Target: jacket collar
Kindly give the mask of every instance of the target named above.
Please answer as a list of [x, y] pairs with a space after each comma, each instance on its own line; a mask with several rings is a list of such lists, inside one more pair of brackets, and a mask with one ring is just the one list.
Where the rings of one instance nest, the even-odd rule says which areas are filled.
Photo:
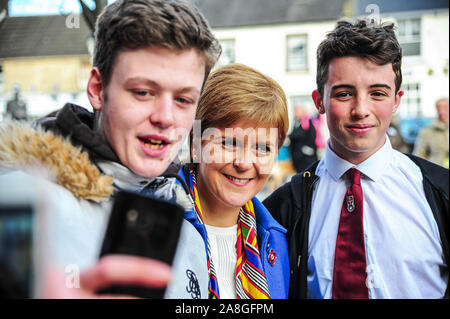
[[37, 123], [45, 129], [52, 131], [69, 138], [74, 145], [83, 147], [89, 154], [92, 159], [104, 159], [120, 163], [120, 161], [116, 154], [104, 137], [104, 136], [94, 129], [94, 113], [90, 112], [84, 108], [74, 104], [68, 103], [59, 110], [37, 121]]
[[108, 200], [114, 191], [112, 177], [101, 174], [97, 167], [90, 160], [86, 152], [75, 146], [69, 141], [61, 136], [52, 132], [47, 132], [38, 127], [32, 128], [28, 123], [10, 122], [2, 122], [0, 126], [0, 167], [4, 167], [10, 170], [21, 170], [34, 175], [39, 174], [43, 177], [52, 180], [68, 190], [77, 198], [91, 200], [99, 202]]
[[279, 231], [283, 233], [287, 233], [287, 230], [277, 222], [263, 204], [255, 197], [252, 199], [255, 211], [256, 220], [259, 227], [261, 227], [266, 230], [270, 230], [271, 229]]

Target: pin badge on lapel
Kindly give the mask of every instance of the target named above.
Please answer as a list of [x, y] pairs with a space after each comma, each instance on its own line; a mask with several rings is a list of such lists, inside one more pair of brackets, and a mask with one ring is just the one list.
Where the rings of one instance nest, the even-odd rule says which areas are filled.
[[355, 207], [354, 197], [353, 195], [349, 195], [346, 197], [347, 211], [350, 213], [354, 211]]
[[268, 260], [271, 265], [274, 266], [274, 265], [276, 258], [276, 253], [272, 250], [274, 249], [270, 249], [268, 256]]

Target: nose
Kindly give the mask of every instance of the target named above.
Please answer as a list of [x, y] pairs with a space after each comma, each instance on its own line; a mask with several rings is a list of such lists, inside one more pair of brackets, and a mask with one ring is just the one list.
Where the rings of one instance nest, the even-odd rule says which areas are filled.
[[351, 113], [353, 117], [361, 119], [367, 117], [369, 114], [369, 102], [364, 96], [360, 95], [355, 99], [355, 100]]
[[152, 124], [159, 127], [164, 129], [169, 127], [173, 125], [174, 121], [174, 109], [175, 105], [173, 100], [170, 96], [160, 95], [155, 101], [154, 107], [150, 116], [150, 120]]
[[233, 161], [233, 165], [236, 169], [238, 171], [246, 171], [252, 168], [253, 164], [252, 154], [248, 149], [247, 147], [241, 147], [236, 150], [235, 155]]

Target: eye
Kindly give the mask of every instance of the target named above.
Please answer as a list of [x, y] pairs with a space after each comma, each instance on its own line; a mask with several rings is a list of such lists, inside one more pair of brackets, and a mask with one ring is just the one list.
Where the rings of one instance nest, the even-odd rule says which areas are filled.
[[182, 107], [191, 107], [195, 105], [197, 101], [197, 99], [195, 96], [191, 96], [189, 93], [189, 95], [185, 95], [175, 96], [175, 98], [174, 99], [177, 104]]
[[131, 90], [132, 93], [137, 99], [142, 100], [146, 100], [150, 98], [151, 96], [155, 96], [154, 95], [151, 91], [139, 89], [135, 89]]
[[225, 137], [224, 139], [223, 137], [222, 144], [223, 146], [228, 149], [234, 149], [236, 147], [237, 143], [235, 139], [233, 138], [229, 138]]
[[351, 92], [345, 91], [340, 91], [342, 92], [337, 92], [335, 95], [336, 98], [342, 99], [346, 99], [351, 97], [352, 96]]
[[178, 97], [175, 99], [178, 103], [185, 104], [192, 104], [192, 101], [188, 99], [182, 97]]
[[371, 95], [376, 98], [382, 98], [387, 96], [387, 94], [385, 92], [381, 91], [374, 91], [376, 92], [372, 92]]
[[266, 155], [267, 154], [271, 152], [271, 147], [269, 145], [265, 144], [260, 144], [256, 145], [257, 154], [260, 156]]

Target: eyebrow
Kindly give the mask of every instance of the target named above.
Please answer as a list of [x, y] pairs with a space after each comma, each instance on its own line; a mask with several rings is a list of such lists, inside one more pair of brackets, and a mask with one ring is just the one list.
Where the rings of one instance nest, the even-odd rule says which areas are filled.
[[336, 85], [332, 86], [331, 90], [333, 91], [339, 89], [344, 88], [351, 89], [355, 89], [355, 86], [347, 84], [342, 84], [340, 85]]
[[[232, 135], [222, 135], [220, 140], [223, 142], [224, 140], [229, 139], [233, 139], [234, 142], [241, 142], [241, 139], [238, 139], [236, 136]], [[276, 144], [271, 141], [267, 141], [263, 139], [264, 140], [258, 140], [257, 139], [256, 144], [266, 144], [268, 146], [276, 146], [274, 145]]]
[[[144, 83], [147, 85], [155, 87], [159, 89], [161, 89], [161, 85], [160, 85], [156, 82], [150, 79], [142, 77], [134, 77], [126, 79], [125, 84], [129, 84], [133, 82], [139, 82]], [[191, 92], [191, 91], [196, 93], [199, 95], [201, 94], [197, 88], [188, 86], [189, 87], [184, 87], [177, 90], [177, 92], [184, 93]]]
[[392, 89], [389, 85], [385, 84], [374, 84], [369, 87], [370, 88], [377, 88], [381, 87], [386, 88], [390, 90], [392, 90]]
[[[354, 85], [346, 84], [342, 84], [340, 85], [336, 85], [332, 86], [331, 90], [333, 91], [339, 89], [344, 88], [351, 89], [355, 89], [355, 87]], [[389, 85], [379, 83], [381, 84], [374, 84], [369, 86], [369, 88], [382, 88], [380, 87], [386, 88], [390, 90], [392, 90], [392, 89]]]

